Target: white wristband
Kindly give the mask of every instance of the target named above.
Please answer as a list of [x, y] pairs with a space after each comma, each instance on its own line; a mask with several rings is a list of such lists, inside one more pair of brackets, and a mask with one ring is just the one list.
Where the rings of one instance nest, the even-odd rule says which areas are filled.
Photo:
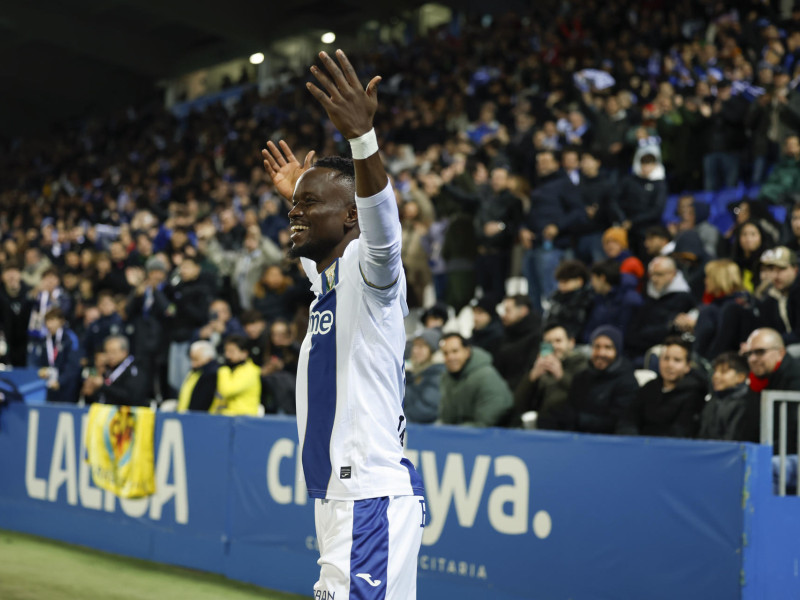
[[374, 127], [364, 134], [356, 138], [347, 140], [351, 147], [352, 158], [355, 160], [363, 160], [378, 152], [379, 148]]

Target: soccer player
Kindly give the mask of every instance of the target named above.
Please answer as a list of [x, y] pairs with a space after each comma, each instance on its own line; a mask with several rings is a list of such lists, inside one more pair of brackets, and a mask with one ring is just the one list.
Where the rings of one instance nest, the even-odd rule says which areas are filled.
[[336, 157], [320, 159], [312, 165], [310, 152], [302, 167], [284, 142], [279, 142], [283, 153], [271, 141], [262, 153], [266, 169], [281, 194], [290, 199], [291, 256], [300, 257], [317, 298], [311, 303], [309, 328], [301, 347], [297, 376], [297, 419], [304, 474], [309, 495], [315, 499], [315, 521], [320, 554], [320, 577], [314, 588], [315, 598], [388, 599], [406, 600], [416, 598], [416, 569], [426, 512], [421, 479], [411, 463], [402, 456], [406, 422], [402, 406], [404, 390], [403, 352], [405, 347], [406, 283], [401, 262], [401, 228], [394, 194], [379, 156], [373, 121], [377, 106], [377, 76], [364, 89], [344, 52], [337, 51], [338, 64], [323, 51], [319, 56], [328, 74], [313, 65], [310, 69], [322, 88], [308, 82], [308, 89], [326, 111], [333, 124], [350, 143], [354, 160]]

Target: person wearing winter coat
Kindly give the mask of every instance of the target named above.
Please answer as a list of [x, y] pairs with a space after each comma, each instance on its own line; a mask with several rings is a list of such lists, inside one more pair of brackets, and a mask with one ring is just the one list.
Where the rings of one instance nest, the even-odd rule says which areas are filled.
[[515, 389], [520, 380], [524, 377], [537, 354], [541, 336], [541, 318], [539, 314], [533, 311], [529, 297], [525, 295], [516, 295], [503, 299], [503, 313], [501, 317], [504, 329], [504, 335], [493, 358], [493, 364], [512, 390]]
[[460, 334], [452, 333], [443, 336], [442, 347], [446, 370], [441, 381], [441, 396], [438, 423], [447, 424], [486, 427], [500, 425], [506, 417], [513, 404], [512, 394], [506, 382], [492, 365], [490, 355], [480, 348], [472, 347]]
[[563, 411], [574, 376], [587, 367], [588, 359], [584, 354], [575, 350], [575, 339], [562, 325], [552, 325], [545, 329], [538, 357], [526, 377], [522, 378], [515, 390], [515, 407], [511, 425], [518, 426], [522, 424], [522, 415], [530, 411], [537, 411], [536, 429], [558, 429], [558, 415]]
[[658, 377], [642, 386], [617, 430], [619, 434], [694, 438], [698, 431], [708, 385], [704, 375], [692, 369], [690, 362], [691, 344], [677, 336], [671, 336], [664, 341], [664, 347], [660, 356]]
[[591, 333], [591, 353], [588, 366], [574, 376], [567, 397], [568, 401], [562, 414], [559, 414], [555, 428], [577, 432], [613, 434], [634, 400], [639, 389], [631, 363], [622, 355], [623, 337], [622, 331], [613, 326], [605, 325], [597, 328]]
[[727, 352], [716, 357], [712, 363], [713, 370], [712, 379], [712, 396], [703, 409], [698, 438], [719, 440], [759, 442], [759, 397], [747, 386], [748, 368], [747, 362], [736, 352]]
[[496, 311], [494, 303], [484, 297], [472, 303], [473, 320], [474, 324], [471, 339], [471, 345], [482, 348], [488, 352], [494, 357], [504, 339], [504, 330], [503, 325]]
[[408, 422], [417, 423], [431, 423], [435, 421], [438, 415], [441, 395], [441, 379], [446, 367], [441, 362], [441, 353], [438, 352], [441, 335], [434, 329], [426, 329], [416, 336], [412, 342], [410, 365], [406, 368], [406, 385], [404, 403], [404, 413]]
[[594, 292], [588, 283], [590, 278], [589, 271], [583, 263], [577, 260], [565, 260], [560, 263], [555, 273], [557, 288], [550, 298], [549, 306], [542, 317], [546, 327], [558, 324], [563, 326], [572, 337], [578, 338], [584, 329], [593, 302]]
[[674, 329], [674, 319], [678, 314], [690, 312], [695, 306], [695, 302], [683, 273], [679, 271], [675, 262], [671, 257], [660, 256], [653, 259], [648, 266], [648, 280], [644, 302], [630, 323], [626, 338], [626, 348], [630, 356], [641, 357], [653, 346], [661, 343]]
[[621, 278], [619, 270], [619, 265], [613, 258], [593, 265], [591, 269], [591, 286], [595, 293], [592, 305], [581, 338], [582, 343], [589, 342], [593, 331], [601, 325], [612, 325], [624, 333], [632, 316], [642, 304], [642, 299], [639, 293], [634, 289], [625, 285]]

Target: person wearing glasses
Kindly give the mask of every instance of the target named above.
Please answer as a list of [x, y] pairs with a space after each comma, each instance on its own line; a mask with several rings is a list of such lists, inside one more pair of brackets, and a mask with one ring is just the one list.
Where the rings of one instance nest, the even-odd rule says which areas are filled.
[[[800, 361], [787, 353], [781, 334], [773, 328], [760, 328], [753, 331], [747, 340], [743, 354], [747, 361], [750, 370], [749, 379], [751, 389], [757, 393], [768, 390], [800, 391]], [[792, 454], [797, 454], [797, 408], [795, 404], [790, 403], [788, 408], [787, 453]], [[776, 412], [774, 447], [778, 449], [778, 442], [779, 429]]]

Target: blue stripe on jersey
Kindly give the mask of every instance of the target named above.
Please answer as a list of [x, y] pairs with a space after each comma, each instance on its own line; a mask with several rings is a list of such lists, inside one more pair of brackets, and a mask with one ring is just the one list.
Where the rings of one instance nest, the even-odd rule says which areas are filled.
[[312, 334], [311, 346], [308, 362], [308, 410], [302, 457], [302, 461], [309, 497], [322, 499], [326, 497], [332, 470], [330, 451], [330, 444], [336, 409], [337, 389], [337, 364], [335, 319], [336, 311], [336, 290], [333, 289], [323, 296], [314, 307], [309, 320], [309, 328]]
[[412, 489], [415, 495], [424, 495], [424, 485], [421, 477], [413, 465], [406, 457], [401, 459], [401, 463], [408, 470]]
[[350, 600], [381, 600], [385, 598], [387, 589], [389, 534], [389, 526], [387, 510], [390, 502], [389, 496], [353, 501], [353, 520], [352, 543], [350, 561]]

